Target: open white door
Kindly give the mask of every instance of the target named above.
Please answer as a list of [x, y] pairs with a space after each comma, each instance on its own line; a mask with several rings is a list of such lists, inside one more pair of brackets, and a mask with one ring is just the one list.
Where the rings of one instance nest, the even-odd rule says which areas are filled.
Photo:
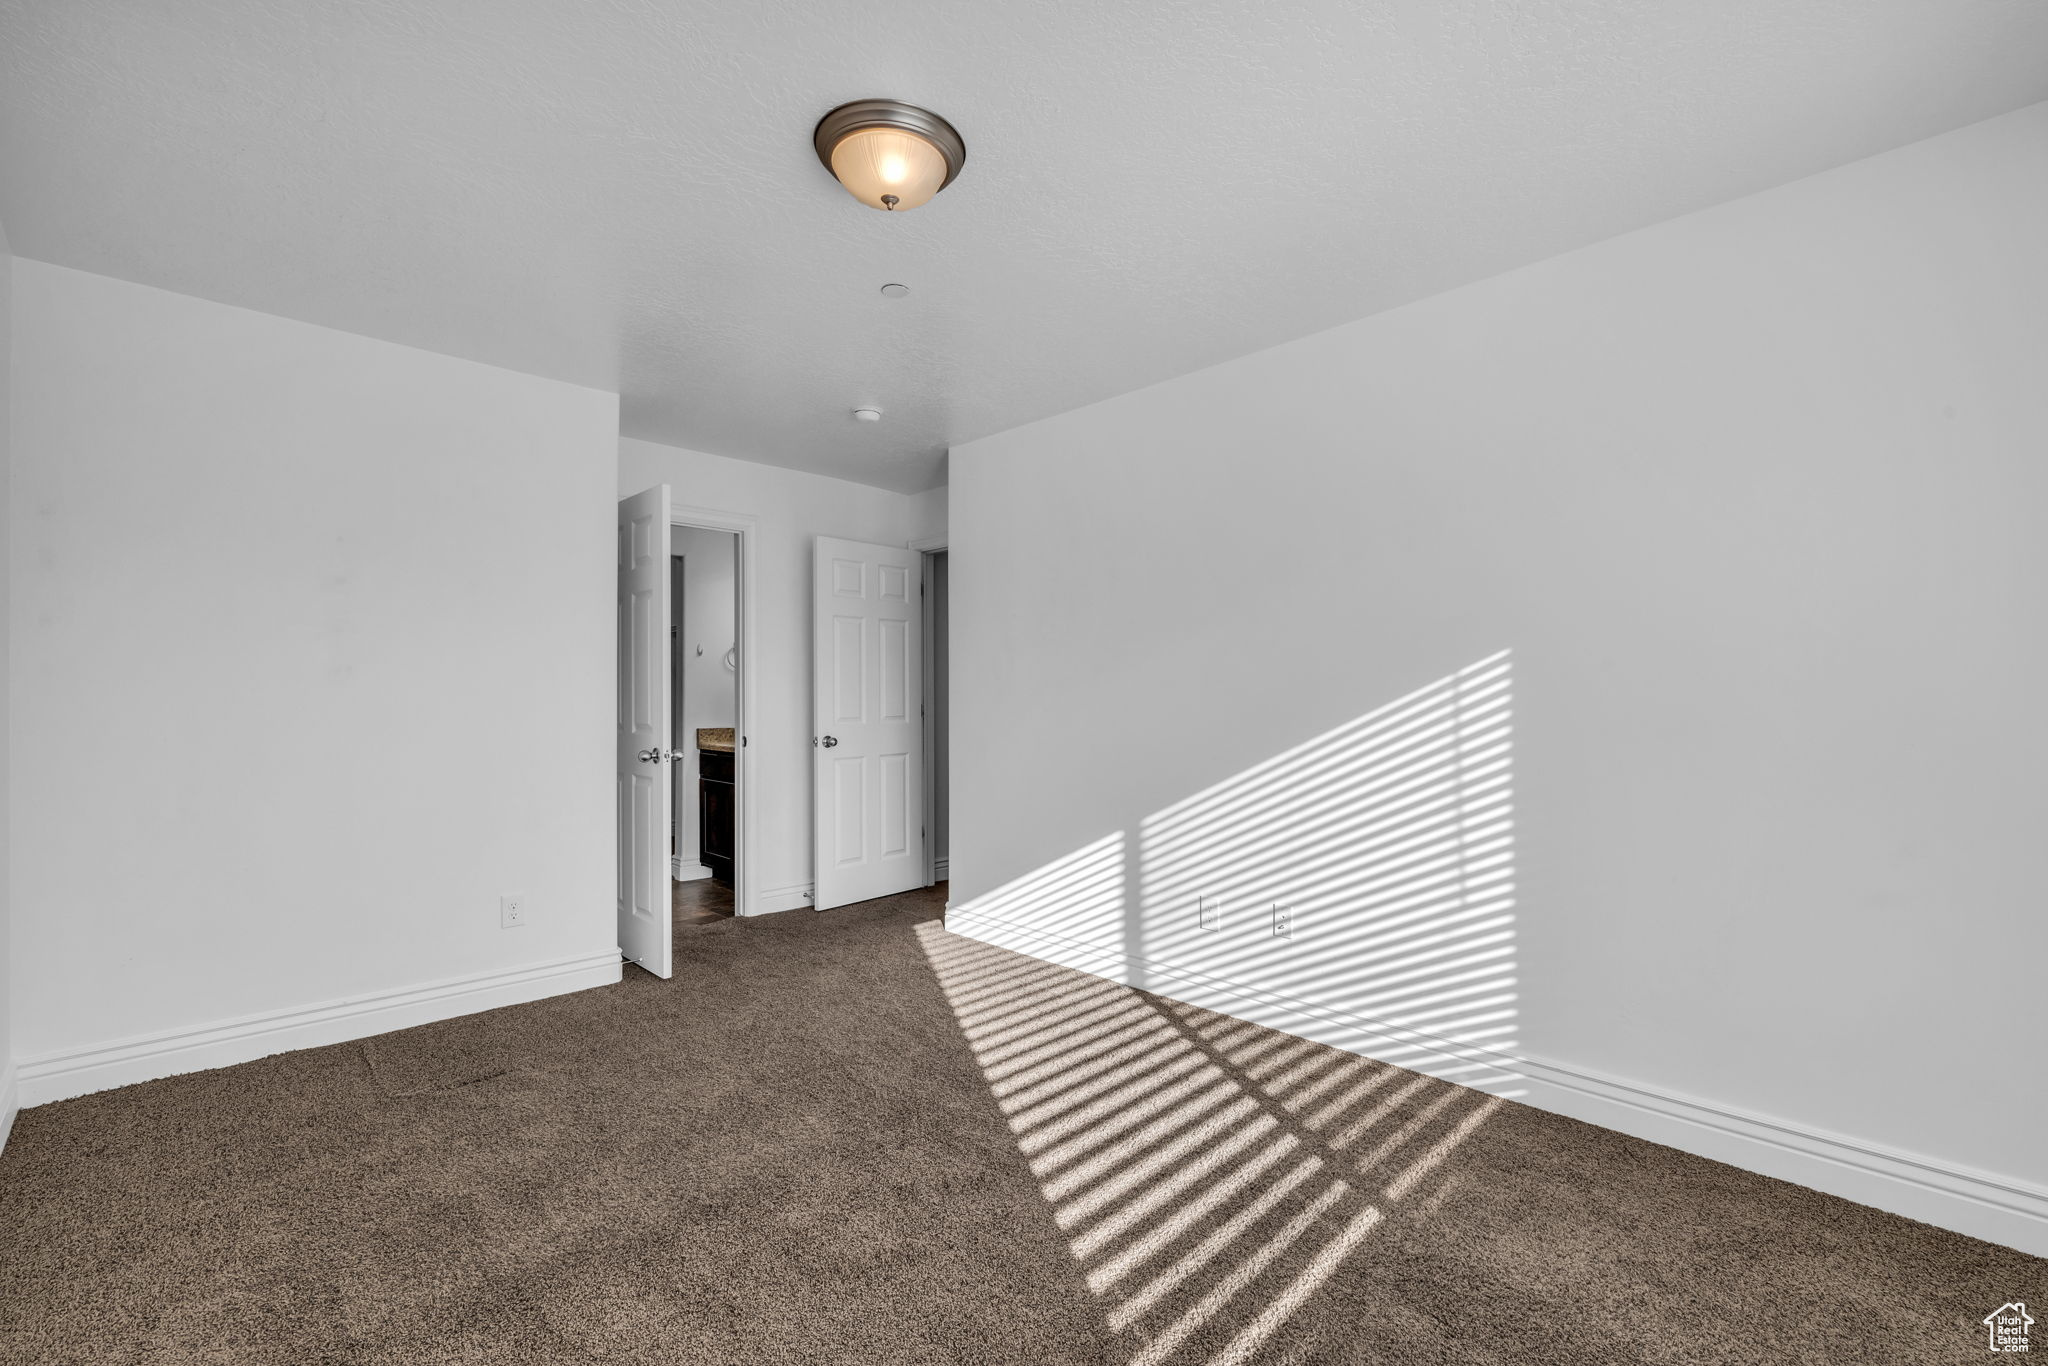
[[618, 934], [622, 956], [660, 977], [671, 976], [672, 896], [670, 874], [671, 781], [670, 644], [670, 561], [669, 488], [663, 484], [619, 503], [619, 706], [617, 760], [618, 835], [619, 839]]
[[814, 553], [814, 706], [816, 881], [814, 906], [820, 911], [925, 885], [922, 712], [921, 554], [907, 549], [818, 536]]

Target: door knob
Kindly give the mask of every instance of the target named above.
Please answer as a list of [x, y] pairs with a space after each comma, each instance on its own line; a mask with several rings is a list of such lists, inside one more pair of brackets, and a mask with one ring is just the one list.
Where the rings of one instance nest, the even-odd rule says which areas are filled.
[[664, 757], [662, 751], [658, 749], [647, 749], [639, 752], [638, 758], [641, 763], [660, 763]]
[[827, 735], [822, 738], [821, 744], [827, 748], [835, 747], [839, 743], [835, 736]]

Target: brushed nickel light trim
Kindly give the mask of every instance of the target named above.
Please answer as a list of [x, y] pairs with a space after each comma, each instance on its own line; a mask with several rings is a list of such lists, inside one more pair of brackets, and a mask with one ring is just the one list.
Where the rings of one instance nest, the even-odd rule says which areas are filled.
[[[838, 179], [840, 175], [833, 165], [833, 153], [849, 136], [866, 130], [883, 129], [911, 135], [930, 146], [944, 161], [945, 173], [933, 195], [950, 185], [964, 166], [966, 151], [963, 139], [949, 122], [929, 110], [892, 100], [868, 99], [845, 103], [824, 115], [814, 129], [814, 147], [822, 164]], [[875, 207], [897, 208], [892, 196], [885, 194]], [[861, 199], [860, 193], [849, 185], [849, 192]]]

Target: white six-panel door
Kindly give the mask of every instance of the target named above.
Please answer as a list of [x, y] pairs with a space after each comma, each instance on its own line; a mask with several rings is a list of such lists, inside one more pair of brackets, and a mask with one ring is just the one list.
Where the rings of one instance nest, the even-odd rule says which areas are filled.
[[922, 555], [909, 549], [818, 537], [814, 549], [814, 726], [816, 869], [815, 907], [821, 910], [924, 886], [921, 593]]
[[669, 488], [663, 484], [619, 503], [619, 687], [617, 781], [619, 847], [618, 934], [622, 955], [660, 978], [671, 976], [672, 895], [670, 873], [671, 778], [670, 571]]

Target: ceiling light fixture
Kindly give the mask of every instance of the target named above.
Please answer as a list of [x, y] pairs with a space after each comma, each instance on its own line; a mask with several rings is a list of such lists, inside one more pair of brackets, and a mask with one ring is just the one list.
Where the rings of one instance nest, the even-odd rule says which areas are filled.
[[814, 145], [822, 163], [856, 199], [870, 207], [891, 211], [909, 210], [928, 201], [956, 178], [965, 162], [964, 141], [947, 121], [932, 112], [894, 100], [859, 100], [835, 108], [821, 119], [814, 132]]
[[869, 407], [854, 408], [852, 415], [856, 420], [864, 422], [878, 422], [882, 416], [880, 409]]

